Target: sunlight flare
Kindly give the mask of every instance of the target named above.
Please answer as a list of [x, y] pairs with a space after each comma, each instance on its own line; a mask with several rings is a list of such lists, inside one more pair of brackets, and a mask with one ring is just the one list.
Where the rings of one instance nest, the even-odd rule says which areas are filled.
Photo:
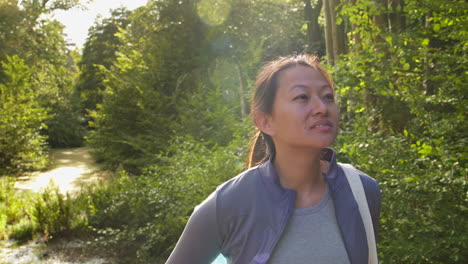
[[198, 15], [203, 22], [209, 25], [213, 26], [222, 24], [226, 20], [229, 15], [231, 8], [231, 6], [229, 2], [225, 0], [201, 0], [197, 6], [197, 11]]

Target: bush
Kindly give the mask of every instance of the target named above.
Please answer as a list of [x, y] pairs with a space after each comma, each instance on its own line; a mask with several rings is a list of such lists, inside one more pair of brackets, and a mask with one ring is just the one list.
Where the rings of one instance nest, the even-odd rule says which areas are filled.
[[[368, 173], [379, 181], [383, 193], [379, 247], [379, 258], [382, 263], [464, 263], [467, 258], [468, 238], [464, 235], [468, 225], [465, 220], [467, 204], [466, 194], [468, 190], [466, 182], [467, 158], [464, 108], [466, 99], [462, 90], [465, 77], [459, 69], [463, 62], [455, 46], [448, 46], [441, 50], [435, 47], [421, 48], [421, 43], [430, 41], [423, 38], [407, 44], [407, 32], [397, 36], [386, 36], [386, 40], [362, 50], [352, 52], [342, 58], [334, 67], [334, 75], [342, 111], [342, 131], [337, 143], [342, 158]], [[410, 64], [415, 61], [427, 62]]]
[[35, 231], [35, 224], [31, 219], [27, 218], [23, 218], [13, 224], [9, 227], [9, 231], [10, 233], [9, 237], [18, 240], [22, 242], [30, 240], [34, 237]]
[[32, 221], [32, 210], [34, 201], [37, 195], [26, 192], [19, 192], [14, 189], [15, 183], [15, 179], [11, 177], [0, 177], [0, 239], [6, 239], [10, 237], [22, 240], [31, 238], [34, 233], [34, 224]]
[[464, 232], [468, 226], [465, 220], [466, 208], [466, 195], [467, 189], [464, 169], [455, 165], [449, 161], [450, 157], [447, 153], [433, 154], [432, 158], [421, 152], [423, 144], [411, 144], [411, 140], [402, 135], [362, 134], [357, 133], [355, 129], [343, 131], [339, 143], [340, 156], [360, 169], [378, 180], [382, 193], [382, 199], [381, 220], [379, 232], [379, 258], [382, 263], [426, 263], [429, 259], [431, 263], [463, 263], [467, 257], [466, 252], [468, 240]]
[[53, 185], [49, 185], [40, 195], [38, 200], [34, 204], [34, 208], [33, 212], [34, 220], [37, 224], [37, 231], [42, 233], [47, 238], [57, 235], [68, 235], [75, 231], [86, 230], [87, 224], [87, 218], [81, 213], [84, 209], [79, 199], [72, 199], [68, 193], [66, 196], [60, 193], [59, 189]]
[[[53, 148], [76, 147], [82, 146], [84, 142], [84, 138], [86, 134], [85, 122], [77, 107], [77, 103], [74, 103], [71, 98], [64, 98], [63, 101], [57, 102], [57, 104], [51, 106], [53, 115], [47, 122], [47, 133], [49, 146]], [[70, 97], [70, 94], [65, 96]]]
[[83, 197], [73, 198], [68, 195], [61, 194], [56, 186], [50, 185], [41, 193], [38, 194], [27, 191], [19, 191], [15, 190], [15, 179], [11, 177], [0, 177], [0, 239], [6, 239], [11, 238], [23, 241], [34, 239], [38, 233], [44, 239], [51, 239], [53, 236], [74, 234], [74, 232], [87, 230], [86, 201]]
[[88, 194], [89, 224], [95, 228], [104, 245], [116, 247], [125, 259], [143, 263], [151, 259], [164, 258], [168, 256], [179, 237], [194, 207], [207, 197], [219, 184], [232, 177], [243, 168], [245, 141], [241, 139], [235, 140], [227, 147], [215, 147], [209, 148], [187, 136], [186, 138], [175, 138], [171, 143], [166, 154], [156, 156], [159, 163], [146, 169], [143, 175], [138, 177], [130, 177], [126, 173], [122, 173], [119, 179], [111, 182], [108, 186], [95, 189]]

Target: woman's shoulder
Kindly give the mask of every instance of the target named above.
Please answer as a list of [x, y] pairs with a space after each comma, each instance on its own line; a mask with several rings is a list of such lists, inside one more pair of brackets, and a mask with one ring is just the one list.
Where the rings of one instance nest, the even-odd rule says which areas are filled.
[[218, 200], [221, 198], [223, 202], [226, 201], [235, 201], [253, 192], [258, 188], [259, 174], [256, 166], [251, 168], [246, 170], [229, 180], [217, 187], [216, 191]]
[[341, 168], [343, 177], [344, 177], [345, 171], [345, 167], [347, 166], [353, 168], [357, 172], [359, 176], [366, 193], [369, 191], [373, 192], [378, 191], [380, 192], [379, 184], [378, 184], [377, 180], [360, 170], [356, 168], [350, 164], [346, 164], [340, 163], [337, 162], [337, 166]]
[[372, 192], [380, 194], [380, 188], [377, 180], [365, 173], [357, 169], [356, 169], [359, 175], [365, 191], [368, 192]]
[[243, 212], [248, 208], [249, 201], [254, 193], [256, 182], [256, 168], [254, 167], [243, 172], [218, 186], [215, 191], [210, 194], [202, 203], [195, 207], [195, 211], [201, 211], [209, 215], [217, 218], [222, 217], [224, 221], [229, 217]]
[[380, 212], [381, 196], [381, 191], [377, 180], [371, 177], [365, 173], [357, 169], [356, 169], [360, 177], [368, 203], [370, 210], [371, 208], [371, 213], [374, 217], [378, 216], [379, 212]]
[[[354, 167], [351, 168], [355, 169], [358, 174], [365, 192], [368, 201], [372, 206], [373, 207], [379, 207], [381, 198], [381, 193], [379, 185], [377, 181], [377, 180], [360, 170]], [[344, 166], [348, 165], [350, 164], [345, 164], [337, 163], [341, 169], [343, 178], [345, 178]]]

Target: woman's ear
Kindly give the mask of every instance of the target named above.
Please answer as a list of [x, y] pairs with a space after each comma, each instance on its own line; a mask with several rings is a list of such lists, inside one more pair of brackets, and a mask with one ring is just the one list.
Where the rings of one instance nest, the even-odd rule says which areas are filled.
[[259, 112], [254, 115], [254, 121], [257, 128], [266, 134], [270, 136], [272, 136], [275, 134], [274, 131], [273, 127], [271, 125], [271, 115], [268, 114], [263, 112]]

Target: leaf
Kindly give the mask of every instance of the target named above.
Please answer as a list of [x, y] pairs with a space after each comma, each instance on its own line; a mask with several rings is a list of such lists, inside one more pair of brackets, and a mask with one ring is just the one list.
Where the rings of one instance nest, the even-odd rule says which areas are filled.
[[385, 39], [387, 43], [391, 46], [393, 46], [392, 41], [392, 37], [391, 36], [387, 36]]
[[336, 20], [336, 25], [341, 25], [343, 21], [342, 17], [337, 17]]
[[421, 45], [424, 47], [427, 47], [429, 45], [429, 41], [431, 41], [427, 38], [426, 38], [422, 41]]
[[408, 182], [412, 182], [416, 180], [416, 178], [414, 177], [408, 177], [410, 178], [406, 178], [405, 181]]
[[409, 63], [405, 63], [403, 66], [403, 70], [408, 71], [410, 68], [410, 64]]
[[361, 107], [361, 108], [355, 111], [355, 113], [360, 113], [364, 111], [365, 109], [365, 107]]

